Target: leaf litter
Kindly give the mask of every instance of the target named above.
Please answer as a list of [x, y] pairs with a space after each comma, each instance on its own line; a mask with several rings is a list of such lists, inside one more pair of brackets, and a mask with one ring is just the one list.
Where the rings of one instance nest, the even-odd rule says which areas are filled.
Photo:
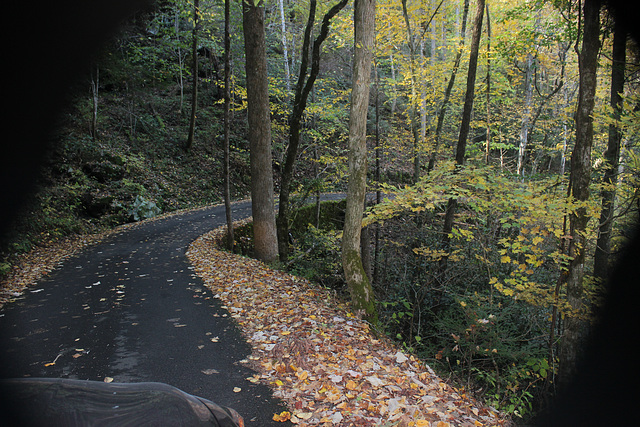
[[349, 308], [328, 290], [313, 285], [306, 280], [270, 268], [262, 262], [217, 249], [227, 227], [222, 227], [200, 237], [190, 245], [187, 254], [197, 273], [238, 323], [254, 351], [245, 363], [250, 363], [258, 374], [246, 379], [253, 383], [263, 382], [271, 387], [275, 396], [287, 404], [289, 410], [273, 415], [273, 421], [288, 422], [301, 426], [419, 426], [436, 427], [459, 426], [509, 426], [508, 417], [448, 384], [438, 377], [429, 366], [412, 355], [405, 353], [387, 339], [378, 337], [370, 330], [369, 324], [350, 313]]

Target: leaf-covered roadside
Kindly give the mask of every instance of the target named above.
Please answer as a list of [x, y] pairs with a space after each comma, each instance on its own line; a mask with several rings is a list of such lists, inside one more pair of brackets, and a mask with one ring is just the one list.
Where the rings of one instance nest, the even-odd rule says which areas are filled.
[[[38, 247], [16, 258], [10, 269], [0, 282], [0, 309], [7, 303], [19, 298], [24, 292], [26, 287], [36, 283], [39, 279], [46, 275], [67, 259], [89, 245], [97, 242], [103, 238], [105, 233], [100, 234], [82, 235], [59, 240], [50, 244]], [[37, 289], [31, 291], [37, 293]]]
[[406, 354], [386, 340], [374, 337], [367, 323], [353, 316], [345, 305], [336, 300], [328, 290], [313, 286], [307, 281], [273, 269], [258, 261], [218, 250], [218, 243], [225, 231], [224, 226], [193, 241], [187, 253], [197, 273], [227, 308], [240, 325], [253, 349], [251, 362], [258, 373], [247, 380], [267, 383], [274, 389], [274, 395], [287, 403], [290, 411], [274, 415], [274, 420], [290, 421], [301, 426], [330, 425], [356, 426], [377, 425], [429, 426], [485, 426], [508, 425], [508, 418], [446, 384], [425, 364], [411, 355]]

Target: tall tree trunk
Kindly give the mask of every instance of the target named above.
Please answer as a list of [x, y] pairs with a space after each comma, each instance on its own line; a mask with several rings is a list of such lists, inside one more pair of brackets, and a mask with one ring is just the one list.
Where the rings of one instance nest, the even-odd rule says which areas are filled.
[[92, 102], [92, 115], [90, 127], [90, 135], [94, 142], [97, 138], [97, 122], [98, 116], [99, 94], [99, 68], [96, 64], [95, 78], [92, 72], [91, 75], [91, 80]]
[[[380, 204], [382, 199], [382, 192], [380, 188], [381, 180], [381, 170], [382, 152], [383, 148], [381, 144], [380, 127], [380, 106], [379, 93], [380, 89], [379, 78], [379, 73], [377, 63], [374, 57], [375, 95], [375, 169], [376, 193], [376, 204]], [[379, 265], [380, 243], [380, 224], [376, 221], [374, 235], [374, 252], [373, 261], [372, 284], [379, 284], [380, 272]]]
[[285, 162], [282, 174], [279, 202], [279, 211], [277, 219], [278, 243], [279, 258], [282, 262], [286, 261], [288, 256], [289, 212], [289, 199], [291, 182], [299, 145], [302, 119], [307, 103], [308, 98], [320, 70], [320, 61], [321, 45], [327, 38], [331, 19], [347, 5], [348, 0], [342, 0], [328, 11], [323, 20], [320, 33], [314, 41], [311, 62], [311, 70], [307, 79], [307, 72], [309, 57], [309, 44], [315, 18], [316, 0], [311, 0], [308, 20], [304, 36], [300, 73], [296, 86], [293, 109], [289, 121], [289, 142], [285, 155]]
[[257, 6], [243, 0], [243, 26], [246, 62], [247, 97], [248, 107], [248, 136], [250, 147], [251, 192], [255, 253], [257, 258], [266, 262], [271, 262], [277, 259], [278, 252], [274, 208], [274, 192], [272, 162], [270, 109], [268, 93], [267, 68], [264, 23], [264, 1], [260, 1]]
[[[583, 9], [584, 25], [582, 47], [579, 57], [579, 67], [580, 81], [578, 105], [575, 116], [576, 128], [576, 140], [571, 159], [571, 182], [573, 198], [578, 202], [588, 201], [591, 169], [591, 150], [593, 139], [593, 120], [592, 115], [595, 99], [598, 60], [600, 27], [599, 20], [600, 0], [585, 0]], [[586, 241], [585, 234], [589, 218], [585, 207], [580, 207], [569, 215], [570, 225], [569, 233], [571, 237], [568, 250], [571, 258], [566, 275], [566, 284], [567, 300], [572, 311], [581, 312], [584, 305], [584, 276]], [[561, 387], [565, 386], [574, 374], [584, 336], [584, 323], [578, 315], [566, 315], [564, 325], [564, 330], [559, 355], [559, 383]]]
[[284, 0], [278, 0], [281, 20], [281, 26], [283, 49], [284, 62], [285, 74], [285, 81], [287, 92], [288, 97], [291, 89], [290, 78], [290, 71], [288, 55], [288, 48], [286, 28], [286, 23], [284, 9]]
[[342, 265], [351, 295], [354, 311], [375, 325], [378, 320], [376, 303], [371, 284], [363, 267], [360, 248], [362, 221], [366, 189], [367, 164], [366, 135], [371, 69], [374, 45], [375, 11], [375, 0], [355, 0], [354, 22], [355, 26], [353, 74], [349, 128], [349, 145], [348, 164], [349, 172], [345, 221], [342, 242]]
[[419, 180], [420, 172], [420, 152], [419, 148], [420, 132], [418, 125], [419, 119], [418, 106], [418, 100], [416, 74], [416, 46], [407, 7], [407, 0], [401, 0], [404, 18], [407, 31], [407, 36], [409, 51], [411, 90], [411, 96], [409, 112], [409, 119], [411, 131], [414, 141], [414, 147], [413, 151], [414, 157], [414, 174], [413, 179], [414, 183]]
[[469, 6], [469, 0], [465, 0], [464, 5], [461, 28], [461, 39], [455, 59], [451, 75], [448, 82], [438, 116], [435, 134], [435, 140], [429, 160], [427, 170], [428, 174], [435, 166], [437, 152], [439, 148], [446, 111], [455, 82], [456, 76], [460, 65], [466, 34], [466, 29]]
[[[485, 4], [485, 0], [477, 0], [476, 13], [473, 26], [473, 31], [470, 49], [470, 56], [465, 99], [455, 158], [456, 168], [462, 167], [465, 163], [466, 147], [470, 126], [471, 116], [473, 105], [478, 58], [483, 16]], [[448, 252], [450, 245], [450, 234], [453, 228], [453, 222], [457, 208], [457, 198], [450, 198], [447, 205], [444, 221], [443, 232], [443, 249]], [[440, 271], [445, 271], [448, 259], [447, 255], [441, 259]]]
[[487, 117], [485, 155], [485, 163], [488, 164], [490, 159], [491, 133], [490, 118], [491, 120], [491, 107], [490, 103], [491, 99], [491, 23], [488, 3], [486, 5], [487, 39], [487, 54], [486, 93], [486, 113]]
[[[607, 163], [603, 178], [603, 182], [606, 186], [601, 193], [602, 199], [602, 208], [600, 217], [597, 243], [594, 258], [594, 276], [602, 280], [608, 279], [611, 245], [610, 241], [612, 233], [616, 191], [616, 176], [618, 171], [622, 133], [617, 123], [609, 124], [608, 145], [604, 156]], [[627, 35], [619, 23], [615, 23], [613, 45], [610, 103], [616, 120], [620, 118], [622, 107], [622, 94], [624, 90], [626, 55], [626, 43]]]
[[527, 54], [525, 73], [524, 89], [525, 91], [525, 110], [522, 119], [521, 125], [520, 140], [517, 161], [517, 175], [521, 175], [524, 179], [524, 166], [526, 150], [528, 143], [530, 127], [532, 102], [533, 96], [533, 58], [531, 54]]
[[183, 57], [182, 53], [180, 37], [179, 32], [179, 15], [177, 6], [175, 10], [174, 21], [174, 28], [176, 36], [177, 44], [178, 71], [178, 81], [180, 89], [180, 94], [179, 111], [180, 117], [182, 117], [184, 104], [184, 92], [183, 61]]
[[189, 130], [185, 150], [190, 150], [193, 144], [197, 108], [198, 88], [198, 66], [197, 43], [197, 34], [199, 22], [199, 0], [194, 0], [194, 26], [192, 36], [192, 71], [193, 77], [192, 100]]
[[227, 229], [227, 244], [230, 251], [234, 251], [234, 236], [233, 221], [231, 207], [230, 182], [230, 128], [231, 110], [230, 106], [231, 98], [231, 89], [230, 85], [231, 71], [231, 53], [230, 30], [230, 0], [225, 0], [224, 7], [224, 17], [225, 21], [224, 28], [224, 144], [224, 191], [223, 189]]

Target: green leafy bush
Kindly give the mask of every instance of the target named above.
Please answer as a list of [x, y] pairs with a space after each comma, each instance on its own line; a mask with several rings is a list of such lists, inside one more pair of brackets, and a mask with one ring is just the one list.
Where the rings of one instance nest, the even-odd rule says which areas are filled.
[[155, 217], [161, 213], [161, 210], [154, 201], [146, 199], [142, 196], [138, 195], [135, 200], [129, 212], [130, 217], [135, 221], [138, 221]]

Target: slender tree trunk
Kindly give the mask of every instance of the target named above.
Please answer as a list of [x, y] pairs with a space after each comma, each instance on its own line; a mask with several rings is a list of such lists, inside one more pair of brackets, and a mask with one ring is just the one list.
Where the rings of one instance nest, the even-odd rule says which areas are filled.
[[307, 79], [307, 72], [309, 57], [309, 45], [315, 17], [316, 0], [311, 0], [308, 20], [304, 37], [300, 73], [296, 87], [293, 109], [289, 121], [289, 142], [285, 155], [285, 162], [282, 174], [279, 202], [279, 210], [277, 221], [279, 258], [282, 262], [286, 261], [288, 256], [289, 212], [289, 203], [290, 187], [298, 151], [303, 114], [306, 108], [308, 98], [320, 70], [320, 60], [321, 46], [328, 35], [331, 19], [346, 6], [348, 0], [342, 0], [328, 11], [323, 20], [320, 33], [314, 41], [311, 62], [311, 70]]
[[230, 109], [231, 95], [230, 79], [231, 77], [231, 53], [230, 30], [230, 0], [225, 0], [224, 7], [225, 24], [224, 31], [224, 160], [224, 199], [227, 228], [227, 244], [230, 251], [234, 251], [234, 236], [233, 221], [231, 207], [230, 182], [230, 130], [231, 108]]
[[284, 9], [284, 0], [278, 0], [281, 19], [281, 25], [282, 37], [284, 60], [285, 76], [285, 80], [287, 92], [287, 97], [289, 94], [291, 89], [290, 78], [290, 71], [288, 55], [288, 48], [286, 28], [286, 23]]
[[198, 63], [197, 46], [198, 34], [197, 34], [199, 22], [199, 0], [194, 0], [194, 24], [192, 40], [192, 67], [193, 79], [192, 100], [190, 122], [188, 135], [186, 143], [186, 150], [190, 150], [193, 144], [197, 108], [198, 88]]
[[278, 253], [274, 206], [274, 192], [272, 162], [270, 109], [268, 93], [267, 68], [264, 23], [264, 2], [260, 1], [257, 6], [243, 0], [243, 26], [246, 62], [247, 97], [248, 107], [248, 136], [250, 147], [251, 191], [255, 254], [258, 259], [267, 262], [276, 261]]
[[93, 107], [92, 116], [90, 128], [90, 132], [91, 138], [95, 141], [97, 137], [97, 120], [98, 116], [99, 94], [99, 68], [100, 67], [96, 66], [95, 79], [92, 72], [91, 80], [92, 100]]
[[[599, 223], [599, 230], [594, 259], [594, 276], [602, 280], [607, 279], [609, 272], [609, 257], [611, 250], [611, 238], [615, 205], [616, 188], [616, 176], [618, 171], [622, 133], [616, 122], [609, 125], [608, 146], [604, 156], [607, 163], [603, 179], [605, 187], [601, 193], [602, 199], [602, 208]], [[615, 22], [612, 58], [611, 93], [611, 105], [616, 121], [620, 118], [622, 107], [622, 95], [624, 88], [626, 53], [626, 33], [619, 24]]]
[[486, 92], [486, 113], [487, 117], [485, 155], [485, 163], [489, 165], [491, 144], [491, 107], [490, 103], [491, 99], [491, 23], [488, 4], [486, 4], [487, 32], [487, 62], [486, 85], [487, 85]]
[[[571, 159], [571, 181], [573, 198], [578, 202], [588, 201], [591, 170], [591, 150], [593, 139], [593, 121], [592, 114], [595, 102], [596, 82], [598, 61], [600, 26], [599, 22], [600, 0], [585, 0], [583, 9], [584, 25], [582, 47], [579, 58], [580, 83], [578, 105], [575, 116], [576, 128], [576, 140]], [[584, 283], [586, 239], [585, 234], [589, 218], [585, 207], [581, 207], [569, 214], [570, 226], [569, 233], [571, 237], [568, 250], [571, 258], [566, 276], [567, 302], [574, 313], [583, 311], [584, 305]], [[580, 316], [573, 315], [565, 315], [564, 330], [559, 355], [559, 383], [561, 387], [565, 386], [574, 374], [585, 333], [584, 323]]]
[[375, 297], [371, 285], [363, 267], [360, 246], [363, 213], [366, 188], [367, 163], [366, 134], [372, 59], [374, 46], [375, 10], [375, 0], [355, 0], [354, 22], [355, 26], [355, 38], [353, 73], [349, 128], [349, 147], [348, 162], [349, 174], [347, 194], [347, 203], [342, 243], [342, 265], [351, 295], [354, 311], [375, 325], [378, 321]]
[[[476, 13], [473, 26], [473, 31], [470, 49], [470, 56], [465, 99], [462, 118], [457, 145], [455, 158], [456, 168], [462, 167], [465, 162], [466, 146], [470, 128], [471, 115], [473, 107], [476, 75], [483, 16], [485, 4], [485, 0], [477, 0]], [[450, 245], [450, 234], [453, 228], [453, 222], [457, 208], [457, 199], [451, 197], [448, 202], [444, 220], [443, 233], [443, 249], [448, 252]], [[446, 268], [448, 257], [446, 256], [441, 259], [440, 269], [442, 273]]]
[[182, 50], [180, 46], [179, 25], [179, 16], [178, 11], [176, 6], [174, 21], [174, 27], [176, 35], [177, 43], [178, 70], [178, 81], [180, 89], [179, 113], [182, 118], [184, 103], [184, 89], [183, 66], [183, 61]]
[[460, 65], [466, 34], [466, 29], [469, 6], [469, 0], [465, 0], [464, 5], [461, 28], [461, 39], [455, 59], [451, 75], [448, 82], [438, 116], [435, 134], [435, 140], [433, 149], [428, 162], [427, 173], [433, 170], [435, 166], [436, 158], [440, 143], [441, 137], [446, 111], [455, 82], [456, 76]]
[[517, 160], [517, 175], [524, 177], [524, 165], [527, 145], [529, 136], [531, 116], [531, 112], [533, 92], [533, 58], [531, 54], [527, 54], [525, 73], [524, 89], [525, 91], [525, 110], [523, 115], [521, 124], [520, 141]]
[[403, 15], [407, 30], [407, 37], [409, 50], [411, 90], [411, 96], [409, 112], [409, 118], [411, 131], [414, 141], [414, 172], [413, 179], [414, 183], [419, 180], [420, 172], [420, 152], [419, 147], [420, 133], [418, 125], [419, 117], [417, 105], [418, 105], [418, 100], [416, 74], [416, 47], [407, 6], [407, 0], [401, 0], [403, 11]]

